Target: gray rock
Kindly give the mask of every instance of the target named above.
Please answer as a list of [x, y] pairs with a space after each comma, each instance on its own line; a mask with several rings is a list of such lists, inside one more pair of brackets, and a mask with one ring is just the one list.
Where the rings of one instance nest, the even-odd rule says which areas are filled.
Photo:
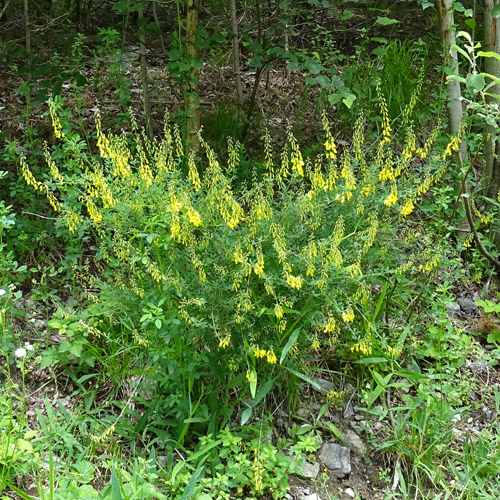
[[29, 321], [33, 327], [37, 332], [41, 332], [47, 329], [47, 321], [42, 319], [34, 318], [30, 318]]
[[352, 429], [348, 429], [343, 432], [344, 440], [346, 445], [353, 453], [363, 457], [367, 455], [367, 449], [365, 444], [357, 434]]
[[353, 489], [349, 488], [348, 487], [345, 491], [345, 492], [349, 497], [354, 498], [355, 498], [356, 495]]
[[318, 476], [320, 468], [319, 463], [314, 461], [314, 465], [304, 460], [303, 465], [298, 465], [298, 470], [297, 474], [304, 478], [309, 479], [314, 479]]
[[487, 372], [488, 368], [487, 362], [484, 360], [475, 360], [471, 362], [467, 361], [467, 365], [473, 372], [477, 374], [481, 374]]
[[327, 394], [331, 391], [335, 391], [336, 389], [333, 383], [330, 382], [326, 380], [319, 378], [315, 379], [314, 380], [319, 387], [319, 390], [317, 386], [312, 386], [315, 390], [323, 394]]
[[346, 405], [344, 411], [344, 417], [346, 420], [350, 420], [354, 415], [354, 410], [351, 401], [349, 401]]
[[460, 318], [461, 309], [459, 304], [455, 303], [449, 303], [445, 305], [448, 311], [447, 313], [449, 318], [455, 319]]
[[321, 447], [319, 458], [329, 470], [331, 470], [336, 477], [341, 478], [350, 473], [351, 472], [350, 453], [350, 449], [334, 443], [326, 443]]
[[479, 307], [475, 305], [474, 301], [468, 298], [458, 298], [457, 301], [459, 305], [461, 310], [467, 313], [470, 313], [474, 311]]
[[319, 496], [315, 493], [312, 493], [314, 494], [304, 496], [303, 499], [304, 500], [321, 500]]

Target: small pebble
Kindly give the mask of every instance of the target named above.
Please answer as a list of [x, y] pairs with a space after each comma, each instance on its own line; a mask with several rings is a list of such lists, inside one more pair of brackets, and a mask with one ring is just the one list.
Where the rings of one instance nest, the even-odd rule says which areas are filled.
[[353, 498], [355, 498], [355, 493], [351, 488], [347, 488], [345, 491], [345, 493], [349, 496]]

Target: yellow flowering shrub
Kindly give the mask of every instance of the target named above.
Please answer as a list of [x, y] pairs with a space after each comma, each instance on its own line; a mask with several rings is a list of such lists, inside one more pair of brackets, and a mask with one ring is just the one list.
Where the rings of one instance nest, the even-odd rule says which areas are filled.
[[[243, 381], [256, 385], [260, 373], [278, 365], [282, 354], [299, 360], [305, 353], [315, 356], [336, 344], [343, 344], [350, 355], [371, 355], [376, 326], [372, 324], [367, 335], [365, 325], [377, 287], [404, 273], [428, 274], [440, 263], [438, 248], [428, 255], [407, 255], [408, 266], [401, 259], [415, 243], [394, 236], [403, 231], [408, 219], [422, 197], [444, 176], [449, 151], [456, 149], [461, 137], [452, 138], [444, 152], [433, 152], [434, 136], [420, 146], [410, 127], [402, 148], [397, 149], [385, 102], [381, 95], [382, 138], [367, 145], [364, 117], [357, 120], [351, 147], [337, 145], [325, 114], [322, 118], [321, 152], [308, 158], [290, 129], [282, 152], [274, 152], [269, 133], [263, 139], [264, 158], [253, 164], [252, 182], [243, 184], [238, 177], [241, 149], [237, 142], [229, 142], [227, 162], [216, 155], [200, 134], [201, 158], [185, 152], [178, 129], [166, 123], [163, 134], [152, 141], [133, 124], [131, 133], [112, 134], [105, 131], [98, 115], [95, 124], [97, 140], [95, 155], [74, 145], [65, 134], [54, 103], [49, 104], [55, 135], [61, 141], [67, 141], [67, 154], [78, 160], [81, 169], [76, 174], [65, 172], [64, 159], [55, 160], [47, 149], [48, 178], [35, 180], [26, 158], [20, 158], [21, 173], [32, 188], [45, 194], [72, 233], [81, 235], [90, 228], [98, 245], [107, 285], [136, 297], [135, 305], [128, 313], [137, 343], [144, 349], [167, 343], [175, 333], [184, 353], [212, 359], [224, 375], [240, 372]], [[159, 319], [150, 323], [157, 336], [139, 334], [143, 305], [161, 300]], [[284, 347], [297, 329], [301, 330], [293, 346]], [[179, 347], [168, 356], [180, 356]]]

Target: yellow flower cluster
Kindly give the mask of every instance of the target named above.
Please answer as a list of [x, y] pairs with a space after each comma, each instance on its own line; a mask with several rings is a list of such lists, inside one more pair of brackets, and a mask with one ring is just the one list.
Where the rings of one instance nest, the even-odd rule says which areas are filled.
[[226, 349], [229, 345], [231, 340], [231, 336], [232, 335], [228, 334], [220, 340], [218, 347], [224, 349]]
[[354, 321], [355, 317], [354, 312], [351, 306], [348, 306], [342, 313], [342, 318], [345, 323], [349, 323]]
[[379, 144], [381, 148], [383, 145], [391, 142], [391, 134], [392, 130], [390, 124], [387, 102], [384, 96], [381, 92], [379, 86], [377, 86], [377, 90], [382, 117], [382, 139]]
[[324, 144], [325, 149], [327, 154], [325, 154], [327, 159], [332, 161], [336, 159], [337, 155], [337, 148], [333, 137], [331, 133], [329, 124], [326, 112], [323, 112], [322, 116], [322, 120], [323, 130], [325, 134], [326, 140]]
[[350, 348], [351, 352], [359, 352], [366, 356], [368, 356], [372, 354], [373, 350], [372, 345], [372, 341], [371, 337], [368, 333], [361, 341], [355, 344]]
[[272, 364], [276, 364], [277, 360], [276, 356], [273, 349], [272, 348], [268, 350], [262, 349], [258, 347], [260, 346], [252, 346], [252, 353], [257, 359], [262, 358], [266, 358], [267, 363]]
[[297, 290], [300, 290], [304, 282], [304, 280], [302, 276], [301, 275], [297, 276], [295, 276], [291, 274], [287, 274], [286, 276], [286, 280], [289, 286]]
[[51, 97], [48, 102], [51, 119], [54, 131], [54, 136], [55, 134], [56, 138], [61, 139], [65, 137], [65, 135], [62, 129], [62, 126], [56, 112], [56, 105], [53, 99]]
[[255, 454], [254, 463], [252, 467], [254, 471], [254, 486], [256, 491], [259, 492], [263, 490], [263, 477], [264, 467], [263, 465], [257, 449], [255, 449], [254, 452]]
[[327, 404], [331, 406], [337, 406], [343, 399], [345, 395], [345, 391], [340, 391], [340, 392], [333, 390], [332, 390], [328, 392], [326, 396]]

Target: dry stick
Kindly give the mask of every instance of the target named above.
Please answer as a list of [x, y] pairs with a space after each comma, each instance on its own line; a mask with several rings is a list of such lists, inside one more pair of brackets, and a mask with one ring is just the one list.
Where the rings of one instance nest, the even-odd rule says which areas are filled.
[[[476, 229], [472, 214], [469, 197], [469, 193], [467, 191], [466, 177], [471, 170], [474, 163], [474, 160], [463, 178], [459, 196], [461, 196], [463, 200], [467, 219], [478, 249], [483, 256], [498, 270], [500, 271], [500, 261], [492, 255], [491, 255], [482, 242]], [[460, 170], [462, 169], [462, 158], [458, 151], [455, 156]]]

